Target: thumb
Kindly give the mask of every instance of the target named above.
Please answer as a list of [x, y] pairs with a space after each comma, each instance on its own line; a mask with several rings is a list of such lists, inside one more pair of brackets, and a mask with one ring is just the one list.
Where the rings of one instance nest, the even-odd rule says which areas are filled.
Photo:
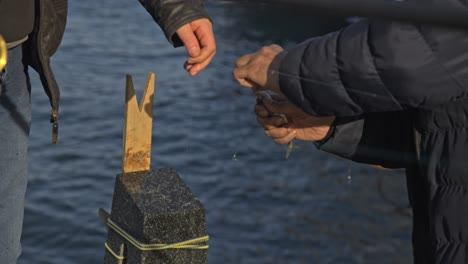
[[200, 44], [191, 27], [190, 24], [185, 24], [185, 25], [178, 29], [176, 32], [179, 37], [184, 44], [185, 47], [190, 57], [197, 57], [200, 53]]

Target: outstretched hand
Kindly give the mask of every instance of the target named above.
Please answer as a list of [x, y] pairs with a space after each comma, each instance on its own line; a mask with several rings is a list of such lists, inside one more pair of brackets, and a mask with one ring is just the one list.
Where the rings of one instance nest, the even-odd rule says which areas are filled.
[[266, 135], [274, 140], [275, 143], [280, 144], [286, 144], [295, 139], [307, 141], [318, 141], [324, 139], [330, 131], [331, 126], [335, 118], [334, 116], [326, 117], [316, 117], [309, 115], [294, 105], [284, 97], [279, 95], [271, 97], [268, 95], [263, 97], [260, 92], [260, 98], [255, 106], [255, 112], [257, 116], [257, 121], [264, 129]]
[[216, 54], [216, 45], [213, 31], [212, 24], [207, 18], [192, 21], [179, 28], [176, 32], [183, 43], [189, 56], [183, 67], [188, 71], [191, 76], [194, 76], [206, 68]]
[[233, 72], [234, 79], [239, 82], [240, 85], [251, 88], [255, 91], [264, 90], [271, 90], [278, 93], [280, 92], [279, 81], [279, 67], [283, 58], [287, 53], [283, 48], [277, 45], [272, 45], [270, 46], [266, 46], [254, 53], [242, 56], [236, 61], [235, 68]]

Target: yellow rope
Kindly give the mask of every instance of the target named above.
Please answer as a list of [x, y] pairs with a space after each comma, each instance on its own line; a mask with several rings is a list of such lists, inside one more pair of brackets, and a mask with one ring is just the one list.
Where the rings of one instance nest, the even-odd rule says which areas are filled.
[[115, 253], [106, 242], [105, 244], [104, 244], [106, 248], [116, 259], [120, 260], [124, 260], [126, 258], [123, 256], [121, 256]]
[[[175, 243], [169, 244], [145, 244], [141, 243], [121, 228], [115, 223], [108, 218], [107, 225], [118, 234], [138, 249], [142, 251], [152, 251], [156, 250], [177, 249], [195, 249], [204, 250], [210, 247], [207, 245], [199, 244], [209, 240], [209, 236], [205, 236], [197, 238]], [[106, 249], [115, 257], [120, 260], [124, 259], [124, 257], [117, 254], [111, 249], [106, 242], [105, 245]]]

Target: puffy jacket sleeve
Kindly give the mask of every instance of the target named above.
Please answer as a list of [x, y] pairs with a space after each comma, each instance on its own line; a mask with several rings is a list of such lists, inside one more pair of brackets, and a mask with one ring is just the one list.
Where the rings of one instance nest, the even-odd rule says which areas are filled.
[[318, 149], [341, 157], [361, 163], [379, 165], [389, 168], [405, 168], [415, 162], [415, 149], [412, 119], [412, 115], [407, 113], [407, 111], [393, 111], [382, 113], [372, 113], [357, 117], [341, 118], [337, 118], [334, 125], [333, 130], [329, 137], [315, 144]]
[[194, 20], [205, 18], [210, 18], [204, 9], [203, 0], [139, 0], [139, 1], [151, 15], [161, 28], [169, 42], [176, 47], [183, 45], [176, 32], [180, 27]]
[[431, 108], [436, 105], [468, 96], [468, 50], [466, 46], [468, 39], [468, 32], [452, 30], [387, 21], [362, 20], [339, 31], [320, 37], [309, 39], [290, 50], [280, 65], [280, 86], [283, 93], [292, 101], [310, 114], [318, 116], [356, 116], [364, 113], [373, 112], [393, 111], [417, 107], [424, 108]]

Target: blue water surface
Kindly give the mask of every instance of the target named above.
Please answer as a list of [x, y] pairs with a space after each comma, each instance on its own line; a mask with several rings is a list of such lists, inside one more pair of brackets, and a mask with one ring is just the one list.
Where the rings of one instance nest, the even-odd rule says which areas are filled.
[[33, 125], [31, 133], [30, 172], [23, 237], [23, 253], [20, 264], [68, 264], [103, 263], [106, 232], [96, 212], [100, 207], [110, 210], [115, 178], [121, 168], [125, 75], [132, 74], [138, 95], [142, 93], [149, 70], [156, 73], [152, 168], [175, 168], [186, 183], [205, 206], [207, 214], [207, 226], [210, 237], [209, 262], [216, 263], [406, 263], [411, 262], [410, 221], [403, 172], [384, 172], [350, 162], [316, 150], [313, 145], [299, 142], [289, 159], [285, 160], [285, 146], [278, 146], [265, 136], [256, 121], [253, 111], [254, 95], [234, 82], [231, 73], [236, 57], [256, 51], [260, 46], [278, 43], [288, 48], [310, 36], [324, 33], [340, 26], [343, 22], [336, 18], [316, 18], [305, 12], [297, 13], [255, 5], [233, 5], [208, 2], [207, 7], [212, 17], [218, 43], [218, 53], [212, 64], [205, 72], [194, 78], [188, 76], [182, 66], [186, 57], [184, 49], [174, 49], [169, 45], [158, 27], [137, 1], [115, 0], [71, 0], [67, 30], [60, 50], [53, 58], [53, 67], [62, 90], [59, 145], [50, 145], [51, 129], [48, 121], [49, 105], [35, 74], [31, 73], [33, 84]]

